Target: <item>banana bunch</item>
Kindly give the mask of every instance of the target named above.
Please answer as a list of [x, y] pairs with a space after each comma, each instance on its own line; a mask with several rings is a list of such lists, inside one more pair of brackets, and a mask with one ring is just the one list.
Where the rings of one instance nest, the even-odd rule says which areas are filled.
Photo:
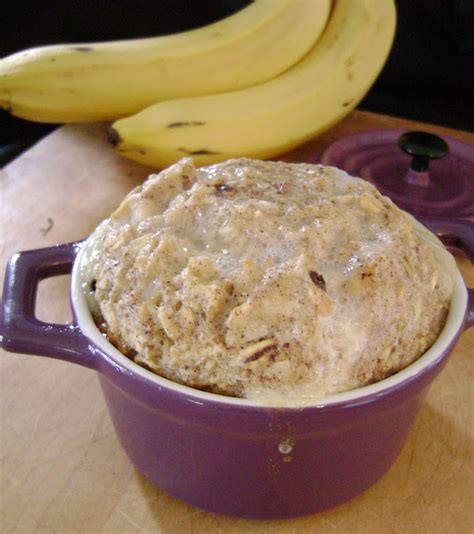
[[174, 36], [96, 45], [50, 47], [20, 53], [0, 61], [0, 105], [17, 115], [34, 120], [57, 122], [117, 119], [109, 130], [109, 139], [121, 155], [153, 167], [163, 168], [185, 156], [192, 156], [197, 165], [206, 165], [234, 157], [271, 158], [296, 146], [327, 129], [347, 115], [363, 98], [380, 72], [390, 51], [395, 31], [396, 15], [394, 0], [334, 0], [331, 5], [330, 0], [256, 0], [253, 4], [229, 18], [206, 27]]
[[192, 155], [197, 165], [207, 165], [233, 157], [271, 158], [300, 144], [335, 124], [354, 108], [365, 95], [381, 70], [390, 50], [394, 34], [396, 14], [392, 0], [336, 0], [328, 23], [322, 35], [307, 55], [285, 72], [269, 81], [241, 90], [217, 94], [169, 100], [158, 103], [130, 117], [119, 120], [112, 125], [110, 140], [124, 156], [154, 167], [162, 168], [185, 156]]
[[0, 105], [14, 115], [38, 122], [81, 122], [114, 120], [137, 112], [157, 102], [177, 98], [218, 93], [242, 88], [261, 83], [278, 75], [290, 67], [309, 51], [324, 29], [330, 12], [330, 0], [258, 0], [228, 18], [195, 30], [161, 37], [90, 44], [49, 46], [26, 50], [0, 60]]

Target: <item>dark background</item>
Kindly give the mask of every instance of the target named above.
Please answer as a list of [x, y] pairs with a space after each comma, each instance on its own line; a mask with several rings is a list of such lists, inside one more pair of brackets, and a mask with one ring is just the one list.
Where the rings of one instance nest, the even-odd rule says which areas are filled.
[[[358, 107], [362, 109], [473, 131], [474, 124], [474, 0], [396, 0], [398, 16], [397, 30], [393, 48], [384, 69], [372, 89]], [[27, 47], [66, 42], [83, 42], [132, 38], [178, 32], [207, 24], [229, 15], [251, 2], [247, 0], [67, 0], [39, 0], [35, 3], [19, 0], [9, 4], [9, 14], [3, 12], [2, 30], [0, 34], [0, 58]], [[15, 118], [0, 110], [0, 165], [4, 164], [58, 125], [34, 124]]]

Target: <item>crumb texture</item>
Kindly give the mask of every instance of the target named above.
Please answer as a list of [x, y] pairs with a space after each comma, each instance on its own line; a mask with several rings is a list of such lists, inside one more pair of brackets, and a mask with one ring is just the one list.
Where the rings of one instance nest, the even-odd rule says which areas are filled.
[[454, 284], [454, 260], [433, 235], [416, 223], [367, 182], [328, 166], [237, 159], [198, 170], [189, 157], [150, 178], [127, 196], [115, 212], [94, 232], [94, 298], [103, 331], [124, 354], [151, 370], [174, 381], [208, 391], [282, 405], [302, 403], [378, 381], [409, 365], [432, 345], [444, 325]]

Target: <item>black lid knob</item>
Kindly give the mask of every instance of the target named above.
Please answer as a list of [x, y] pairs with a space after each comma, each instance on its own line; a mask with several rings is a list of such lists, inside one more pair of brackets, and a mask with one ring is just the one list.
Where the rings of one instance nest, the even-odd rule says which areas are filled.
[[428, 171], [430, 159], [438, 159], [443, 157], [449, 153], [449, 145], [439, 136], [425, 132], [413, 131], [415, 132], [408, 132], [399, 137], [398, 142], [399, 147], [406, 153], [412, 157], [411, 170], [418, 172], [424, 172]]

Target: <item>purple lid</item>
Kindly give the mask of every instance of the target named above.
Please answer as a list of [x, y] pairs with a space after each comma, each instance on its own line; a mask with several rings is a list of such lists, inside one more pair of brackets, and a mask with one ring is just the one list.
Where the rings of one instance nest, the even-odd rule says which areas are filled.
[[400, 207], [415, 215], [471, 219], [474, 215], [474, 146], [447, 136], [440, 137], [422, 132], [405, 132], [399, 129], [385, 129], [368, 131], [345, 137], [335, 142], [325, 149], [319, 159], [322, 164], [336, 166], [354, 176], [358, 176], [372, 182], [381, 192], [389, 197]]

